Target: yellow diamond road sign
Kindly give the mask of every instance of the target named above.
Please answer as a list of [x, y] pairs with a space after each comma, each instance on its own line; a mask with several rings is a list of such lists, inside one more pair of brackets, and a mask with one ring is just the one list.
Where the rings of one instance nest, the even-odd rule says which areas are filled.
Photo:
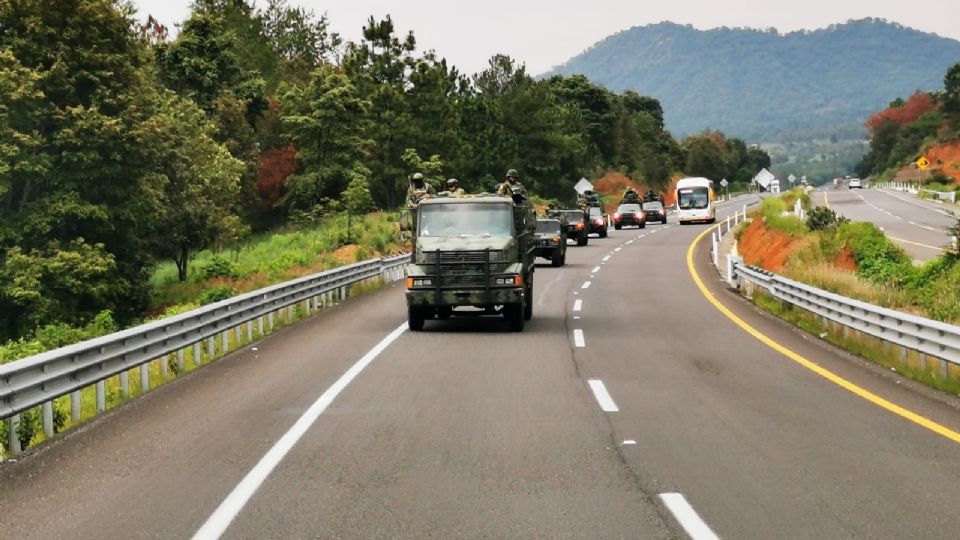
[[923, 156], [921, 156], [916, 162], [917, 167], [922, 170], [924, 170], [928, 168], [930, 164], [928, 160]]

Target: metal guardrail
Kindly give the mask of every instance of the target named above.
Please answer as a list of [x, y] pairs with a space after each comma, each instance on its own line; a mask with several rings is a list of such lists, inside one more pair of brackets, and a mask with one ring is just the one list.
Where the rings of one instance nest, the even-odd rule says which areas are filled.
[[[388, 282], [403, 279], [403, 267], [409, 260], [409, 254], [373, 259], [326, 271], [257, 290], [174, 316], [141, 325], [108, 335], [46, 352], [0, 366], [0, 420], [11, 418], [9, 452], [14, 455], [20, 451], [15, 429], [20, 413], [38, 406], [42, 407], [43, 427], [49, 436], [53, 435], [52, 400], [71, 394], [72, 417], [76, 421], [80, 419], [80, 388], [97, 385], [96, 400], [97, 413], [105, 409], [104, 380], [121, 374], [121, 386], [125, 385], [127, 371], [177, 352], [177, 361], [182, 369], [185, 349], [192, 347], [194, 362], [200, 357], [201, 343], [207, 339], [208, 351], [215, 351], [217, 335], [221, 336], [221, 352], [228, 352], [228, 331], [234, 330], [239, 338], [245, 323], [248, 342], [253, 340], [255, 320], [260, 335], [264, 334], [265, 317], [272, 330], [274, 314], [286, 308], [290, 317], [294, 305], [303, 302], [307, 313], [332, 302], [334, 296], [345, 299], [348, 285], [378, 277]], [[140, 369], [141, 386], [149, 387], [149, 369]]]
[[960, 327], [878, 306], [819, 289], [752, 266], [745, 265], [740, 261], [734, 261], [729, 265], [732, 269], [731, 284], [739, 288], [742, 281], [748, 281], [764, 289], [775, 298], [806, 310], [822, 317], [870, 336], [956, 364], [960, 364]]

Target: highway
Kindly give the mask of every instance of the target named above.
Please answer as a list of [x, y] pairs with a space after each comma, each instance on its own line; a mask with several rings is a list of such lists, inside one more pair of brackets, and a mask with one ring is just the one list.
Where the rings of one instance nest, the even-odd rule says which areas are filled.
[[821, 191], [813, 194], [813, 202], [817, 204], [827, 204], [839, 214], [855, 221], [870, 221], [882, 228], [889, 238], [902, 247], [917, 261], [927, 261], [940, 255], [943, 248], [949, 245], [950, 239], [945, 230], [956, 223], [956, 219], [950, 216], [950, 208], [942, 204], [919, 200], [910, 194], [886, 190], [859, 189], [855, 190]]
[[[565, 268], [538, 267], [534, 279], [535, 314], [523, 333], [509, 333], [500, 319], [428, 321], [424, 332], [406, 332], [403, 289], [396, 285], [358, 298], [291, 327], [114, 410], [0, 468], [0, 528], [11, 538], [192, 538], [367, 538], [918, 538], [960, 538], [955, 501], [960, 500], [960, 444], [948, 435], [960, 431], [960, 402], [845, 354], [763, 313], [726, 288], [709, 265], [705, 227], [671, 224], [611, 232], [581, 248], [569, 246]], [[901, 204], [883, 193], [829, 193], [829, 204], [852, 219], [860, 197], [884, 209]], [[928, 420], [925, 426], [864, 398], [871, 394]], [[787, 356], [788, 349], [849, 383], [846, 388]], [[918, 226], [911, 239], [936, 243]], [[780, 351], [747, 332], [749, 327], [777, 345]], [[723, 219], [735, 206], [727, 204], [717, 215]]]

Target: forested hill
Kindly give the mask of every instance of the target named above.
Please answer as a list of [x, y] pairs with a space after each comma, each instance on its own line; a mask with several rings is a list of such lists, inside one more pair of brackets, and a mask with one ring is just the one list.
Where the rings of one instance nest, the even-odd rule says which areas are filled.
[[770, 140], [787, 131], [819, 129], [824, 136], [848, 126], [862, 126], [862, 120], [897, 97], [904, 97], [918, 90], [941, 90], [944, 70], [960, 58], [960, 42], [875, 19], [862, 19], [814, 31], [795, 32], [783, 35], [771, 30], [721, 28], [704, 31], [667, 22], [630, 29], [611, 36], [547, 74], [582, 74], [614, 91], [633, 90], [659, 99], [663, 105], [667, 127], [677, 135], [687, 135], [709, 127], [752, 140]]

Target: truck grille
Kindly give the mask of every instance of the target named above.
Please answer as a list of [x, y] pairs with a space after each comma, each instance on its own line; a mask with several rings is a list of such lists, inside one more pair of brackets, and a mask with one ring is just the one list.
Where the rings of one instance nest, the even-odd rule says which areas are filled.
[[[424, 265], [429, 275], [434, 276], [439, 276], [439, 285], [441, 289], [487, 288], [491, 275], [501, 271], [502, 264], [496, 262], [502, 260], [503, 252], [498, 250], [491, 250], [489, 254], [490, 268], [487, 268], [488, 255], [487, 251], [473, 251], [421, 252], [418, 263]], [[437, 267], [439, 258], [439, 270]]]

